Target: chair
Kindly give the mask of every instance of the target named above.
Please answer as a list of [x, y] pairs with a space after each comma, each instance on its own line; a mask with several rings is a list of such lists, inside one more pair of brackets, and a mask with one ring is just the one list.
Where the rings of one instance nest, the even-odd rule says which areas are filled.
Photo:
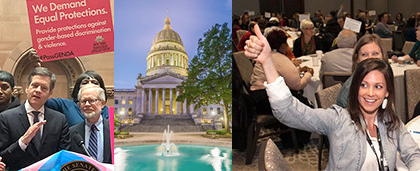
[[238, 40], [239, 43], [242, 37], [247, 31], [248, 30], [237, 30], [236, 32]]
[[237, 43], [236, 45], [235, 41], [232, 40], [231, 43], [232, 41], [232, 50], [233, 54], [234, 52], [238, 52]]
[[408, 69], [404, 71], [404, 77], [406, 101], [406, 111], [408, 116], [407, 120], [413, 119], [412, 118], [414, 111], [415, 106], [416, 106], [420, 99], [420, 90], [419, 92], [420, 84], [420, 69]]
[[[339, 84], [334, 85], [319, 91], [315, 93], [315, 95], [318, 107], [326, 109], [335, 104], [339, 93], [342, 87], [341, 83], [337, 83]], [[319, 152], [318, 157], [318, 170], [321, 170], [322, 167], [321, 166], [322, 152], [324, 144], [324, 139], [328, 139], [327, 138], [325, 135], [321, 135], [320, 139], [319, 140], [319, 144], [318, 148]]]
[[259, 156], [258, 167], [260, 171], [291, 171], [291, 169], [284, 158], [281, 152], [277, 147], [274, 142], [270, 139], [268, 139], [261, 144]]
[[353, 74], [349, 72], [325, 72], [322, 77], [321, 79], [323, 84], [323, 87], [324, 89], [334, 85], [338, 83], [343, 83]]
[[393, 35], [392, 38], [393, 42], [392, 49], [395, 51], [399, 51], [401, 52], [403, 48], [405, 41], [404, 35], [402, 31], [393, 31]]
[[246, 146], [246, 161], [245, 159], [246, 164], [251, 164], [256, 148], [256, 144], [258, 139], [273, 135], [279, 135], [285, 133], [291, 133], [292, 137], [293, 144], [296, 152], [298, 151], [297, 139], [296, 138], [295, 130], [291, 128], [286, 129], [279, 132], [273, 132], [264, 136], [260, 136], [260, 131], [263, 127], [274, 124], [281, 124], [273, 115], [258, 115], [254, 109], [255, 103], [252, 97], [250, 97], [250, 83], [253, 67], [251, 61], [244, 55], [244, 51], [240, 51], [242, 52], [237, 52], [233, 53], [234, 60], [233, 61], [237, 67], [243, 81], [242, 91], [245, 96], [248, 108], [248, 112], [253, 113], [253, 118], [251, 123], [248, 128], [247, 132], [246, 141], [247, 141]]
[[403, 47], [402, 52], [405, 54], [409, 54], [414, 46], [415, 44], [415, 42], [407, 41], [406, 41]]
[[384, 48], [386, 52], [391, 51], [392, 49], [392, 38], [380, 38], [382, 42]]

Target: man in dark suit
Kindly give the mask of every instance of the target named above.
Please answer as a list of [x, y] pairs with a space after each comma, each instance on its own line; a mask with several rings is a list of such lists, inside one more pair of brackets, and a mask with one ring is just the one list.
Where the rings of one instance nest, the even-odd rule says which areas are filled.
[[69, 131], [66, 118], [63, 114], [48, 108], [43, 105], [50, 97], [53, 93], [53, 89], [55, 84], [55, 75], [46, 68], [41, 67], [37, 67], [28, 75], [28, 83], [26, 87], [27, 100], [21, 105], [15, 108], [5, 111], [0, 114], [0, 156], [3, 157], [3, 161], [10, 170], [16, 170], [21, 169], [47, 157], [63, 149], [68, 149], [70, 144]]
[[[87, 85], [86, 87], [82, 87], [79, 91], [78, 98], [79, 101], [78, 104], [82, 112], [85, 117], [85, 122], [80, 123], [71, 127], [70, 130], [71, 138], [78, 134], [83, 138], [85, 145], [90, 156], [100, 162], [107, 163], [112, 163], [112, 158], [110, 140], [110, 133], [109, 120], [101, 117], [101, 111], [103, 107], [104, 107], [106, 103], [105, 94], [104, 90], [98, 86], [94, 85]], [[71, 141], [71, 146], [70, 150], [87, 155], [85, 151], [82, 147], [77, 144], [80, 142]]]
[[8, 71], [1, 70], [0, 73], [0, 113], [6, 110], [11, 109], [20, 105], [20, 100], [12, 95], [14, 88], [14, 79], [11, 73], [7, 72]]

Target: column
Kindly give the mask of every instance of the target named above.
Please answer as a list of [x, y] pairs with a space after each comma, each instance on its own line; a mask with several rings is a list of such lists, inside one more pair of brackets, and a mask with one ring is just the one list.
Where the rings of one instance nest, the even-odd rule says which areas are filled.
[[173, 115], [173, 91], [172, 93], [173, 89], [171, 88], [169, 88], [170, 92], [170, 114]]
[[191, 114], [194, 110], [194, 107], [192, 103], [189, 107], [190, 109]]
[[[176, 104], [177, 106], [177, 114], [179, 115], [180, 114], [179, 111], [180, 104], [177, 100]], [[176, 99], [179, 95], [179, 91], [177, 88], [176, 93]]]
[[155, 112], [157, 116], [158, 114], [158, 96], [159, 90], [157, 87], [155, 90], [156, 92], [155, 101], [156, 105], [155, 103], [155, 110], [156, 108]]
[[184, 114], [187, 114], [187, 99], [185, 99], [184, 102], [183, 106]]
[[151, 111], [152, 103], [151, 105], [152, 99], [152, 92], [150, 87], [149, 89], [149, 94], [148, 109], [148, 113], [150, 114], [153, 112]]
[[142, 95], [141, 102], [141, 113], [144, 113], [144, 108], [145, 104], [144, 100], [145, 98], [144, 99], [145, 93], [145, 91], [143, 87], [142, 89], [142, 93], [141, 97]]
[[164, 88], [162, 88], [162, 106], [163, 114], [166, 114], [166, 110], [165, 103], [166, 99], [165, 101], [165, 93], [166, 89]]

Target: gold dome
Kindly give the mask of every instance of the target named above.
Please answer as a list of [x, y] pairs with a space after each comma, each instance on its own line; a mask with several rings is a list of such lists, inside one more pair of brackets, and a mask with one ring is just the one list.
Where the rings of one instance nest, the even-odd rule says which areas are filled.
[[157, 33], [153, 41], [153, 44], [155, 44], [162, 41], [166, 41], [175, 42], [180, 44], [183, 45], [182, 41], [178, 33], [171, 29], [170, 22], [171, 24], [171, 22], [168, 16], [167, 16], [164, 22], [165, 22], [165, 24], [164, 29]]
[[178, 74], [182, 76], [187, 76], [188, 74], [187, 67], [188, 69], [188, 56], [186, 52], [181, 39], [178, 33], [173, 30], [172, 29], [170, 24], [171, 22], [168, 16], [167, 16], [164, 22], [165, 24], [163, 30], [159, 31], [154, 38], [153, 43], [147, 56], [147, 69], [146, 76], [148, 76], [170, 72]]

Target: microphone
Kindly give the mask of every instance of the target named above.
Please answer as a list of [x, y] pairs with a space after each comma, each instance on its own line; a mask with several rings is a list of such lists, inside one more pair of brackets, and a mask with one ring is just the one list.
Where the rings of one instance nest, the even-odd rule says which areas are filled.
[[84, 144], [84, 141], [80, 134], [76, 133], [73, 137], [73, 139], [79, 147], [83, 149], [86, 154], [90, 157], [92, 157], [88, 152]]

